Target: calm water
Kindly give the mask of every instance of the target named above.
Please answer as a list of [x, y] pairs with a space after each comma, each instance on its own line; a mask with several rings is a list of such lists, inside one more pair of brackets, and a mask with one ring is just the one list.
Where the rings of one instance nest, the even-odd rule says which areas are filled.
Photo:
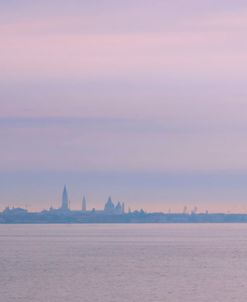
[[124, 301], [137, 302], [209, 301], [224, 302], [232, 301], [245, 302], [247, 298], [247, 225], [188, 225], [159, 225], [0, 225], [0, 300], [4, 302], [16, 301], [21, 302], [82, 302], [120, 302]]

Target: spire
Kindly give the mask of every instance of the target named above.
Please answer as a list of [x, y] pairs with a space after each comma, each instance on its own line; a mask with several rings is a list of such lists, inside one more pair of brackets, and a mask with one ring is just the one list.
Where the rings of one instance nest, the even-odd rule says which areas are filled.
[[67, 190], [66, 185], [64, 187], [62, 196], [61, 209], [65, 211], [69, 210], [69, 203]]
[[84, 194], [82, 202], [82, 211], [85, 212], [86, 212], [86, 199]]

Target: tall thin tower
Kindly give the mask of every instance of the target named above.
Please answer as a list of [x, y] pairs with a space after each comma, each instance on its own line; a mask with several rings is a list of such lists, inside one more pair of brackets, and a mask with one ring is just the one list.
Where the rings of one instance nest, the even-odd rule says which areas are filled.
[[62, 198], [61, 206], [61, 210], [66, 211], [70, 210], [69, 209], [69, 203], [67, 189], [65, 184], [63, 191]]
[[86, 199], [84, 194], [82, 201], [82, 211], [85, 212], [86, 212]]

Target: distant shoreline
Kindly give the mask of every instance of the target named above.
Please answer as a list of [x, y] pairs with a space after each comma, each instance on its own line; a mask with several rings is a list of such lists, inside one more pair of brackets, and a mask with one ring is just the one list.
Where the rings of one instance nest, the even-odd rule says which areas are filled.
[[12, 210], [0, 213], [0, 224], [108, 224], [145, 224], [150, 223], [154, 224], [159, 223], [174, 224], [189, 223], [187, 224], [196, 223], [247, 223], [247, 214], [204, 213], [193, 213], [189, 214], [181, 213], [147, 213], [143, 211], [137, 211], [121, 214], [107, 214], [103, 212], [98, 212], [90, 211], [86, 212], [78, 211], [68, 211], [64, 212], [58, 211], [53, 211], [31, 212], [16, 210]]

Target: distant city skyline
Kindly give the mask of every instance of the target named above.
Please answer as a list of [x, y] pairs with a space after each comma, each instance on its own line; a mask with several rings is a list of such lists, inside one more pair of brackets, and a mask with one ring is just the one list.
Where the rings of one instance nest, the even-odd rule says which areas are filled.
[[59, 189], [66, 183], [72, 189], [71, 199], [76, 209], [81, 207], [81, 191], [94, 207], [98, 207], [110, 195], [115, 196], [136, 208], [142, 207], [149, 211], [181, 210], [186, 205], [190, 208], [196, 206], [201, 210], [247, 212], [247, 100], [247, 89], [246, 85], [247, 67], [246, 53], [247, 49], [247, 2], [242, 0], [192, 1], [148, 1], [144, 0], [110, 1], [45, 0], [41, 1], [13, 1], [0, 2], [0, 210], [9, 205], [29, 206], [31, 210], [40, 210], [60, 202]]
[[97, 223], [115, 223], [113, 224], [124, 223], [176, 223], [247, 223], [247, 212], [243, 213], [237, 212], [233, 213], [227, 212], [215, 212], [203, 211], [196, 206], [190, 209], [186, 206], [184, 206], [182, 211], [172, 211], [170, 208], [168, 212], [156, 211], [146, 211], [142, 208], [138, 209], [129, 208], [126, 212], [126, 204], [120, 201], [114, 202], [110, 195], [102, 208], [88, 208], [86, 199], [84, 194], [83, 196], [80, 210], [71, 207], [71, 203], [66, 184], [64, 187], [61, 196], [60, 206], [56, 207], [52, 206], [48, 209], [44, 209], [41, 211], [31, 211], [27, 208], [12, 206], [8, 206], [2, 211], [0, 211], [0, 224], [63, 224], [74, 223], [78, 224]]
[[[177, 183], [172, 183], [170, 174], [166, 178], [168, 181], [165, 188], [173, 187], [173, 191], [167, 192], [172, 195], [173, 194], [175, 198], [184, 192], [192, 198], [183, 203], [178, 200], [172, 200], [165, 199], [161, 202], [153, 201], [150, 189], [147, 196], [150, 199], [136, 200], [134, 198], [133, 191], [131, 191], [132, 196], [128, 195], [124, 187], [121, 189], [113, 190], [114, 194], [110, 192], [106, 195], [102, 193], [102, 186], [104, 183], [99, 186], [99, 183], [91, 192], [87, 190], [81, 190], [81, 185], [70, 184], [72, 185], [66, 187], [65, 199], [68, 200], [71, 210], [81, 210], [83, 199], [86, 198], [86, 206], [89, 211], [94, 208], [98, 209], [102, 208], [102, 204], [111, 196], [117, 199], [125, 202], [126, 209], [137, 210], [143, 209], [149, 212], [165, 212], [163, 213], [173, 212], [182, 213], [185, 207], [188, 213], [197, 208], [198, 211], [203, 213], [207, 211], [213, 213], [217, 212], [232, 213], [247, 213], [247, 208], [244, 201], [233, 204], [228, 195], [228, 202], [225, 202], [222, 207], [211, 201], [207, 201], [207, 206], [205, 206], [205, 200], [196, 199], [196, 194], [192, 196], [187, 192], [187, 187], [193, 185], [188, 181], [188, 177], [186, 174], [180, 181], [181, 186], [179, 192], [177, 192]], [[61, 207], [61, 187], [51, 187], [51, 184], [43, 184], [43, 188], [47, 190], [46, 194], [50, 195], [54, 192], [53, 196], [49, 199], [41, 200], [40, 196], [33, 197], [28, 190], [28, 186], [25, 188], [21, 182], [20, 191], [20, 197], [27, 196], [26, 201], [24, 202], [18, 202], [13, 199], [10, 201], [5, 200], [5, 202], [1, 204], [0, 211], [8, 206], [13, 207], [20, 207], [28, 209], [30, 211], [41, 211], [50, 207], [57, 208]], [[218, 196], [217, 187], [211, 184], [216, 181], [216, 185], [222, 181], [222, 177], [217, 179], [209, 175], [205, 182], [203, 188], [208, 195], [209, 192]], [[239, 181], [234, 188], [236, 197], [241, 188], [245, 183]], [[40, 199], [42, 206], [37, 206], [36, 204]], [[136, 196], [141, 195], [137, 187]], [[161, 177], [160, 181], [164, 181], [164, 177]], [[172, 176], [177, 180], [178, 176]], [[186, 178], [186, 183], [182, 184], [182, 183]], [[10, 196], [11, 192], [5, 192]], [[70, 188], [67, 192], [67, 187]], [[146, 182], [149, 181], [147, 177]], [[212, 193], [212, 186], [214, 191]], [[193, 180], [196, 181], [197, 177]], [[69, 197], [67, 195], [69, 191]]]

